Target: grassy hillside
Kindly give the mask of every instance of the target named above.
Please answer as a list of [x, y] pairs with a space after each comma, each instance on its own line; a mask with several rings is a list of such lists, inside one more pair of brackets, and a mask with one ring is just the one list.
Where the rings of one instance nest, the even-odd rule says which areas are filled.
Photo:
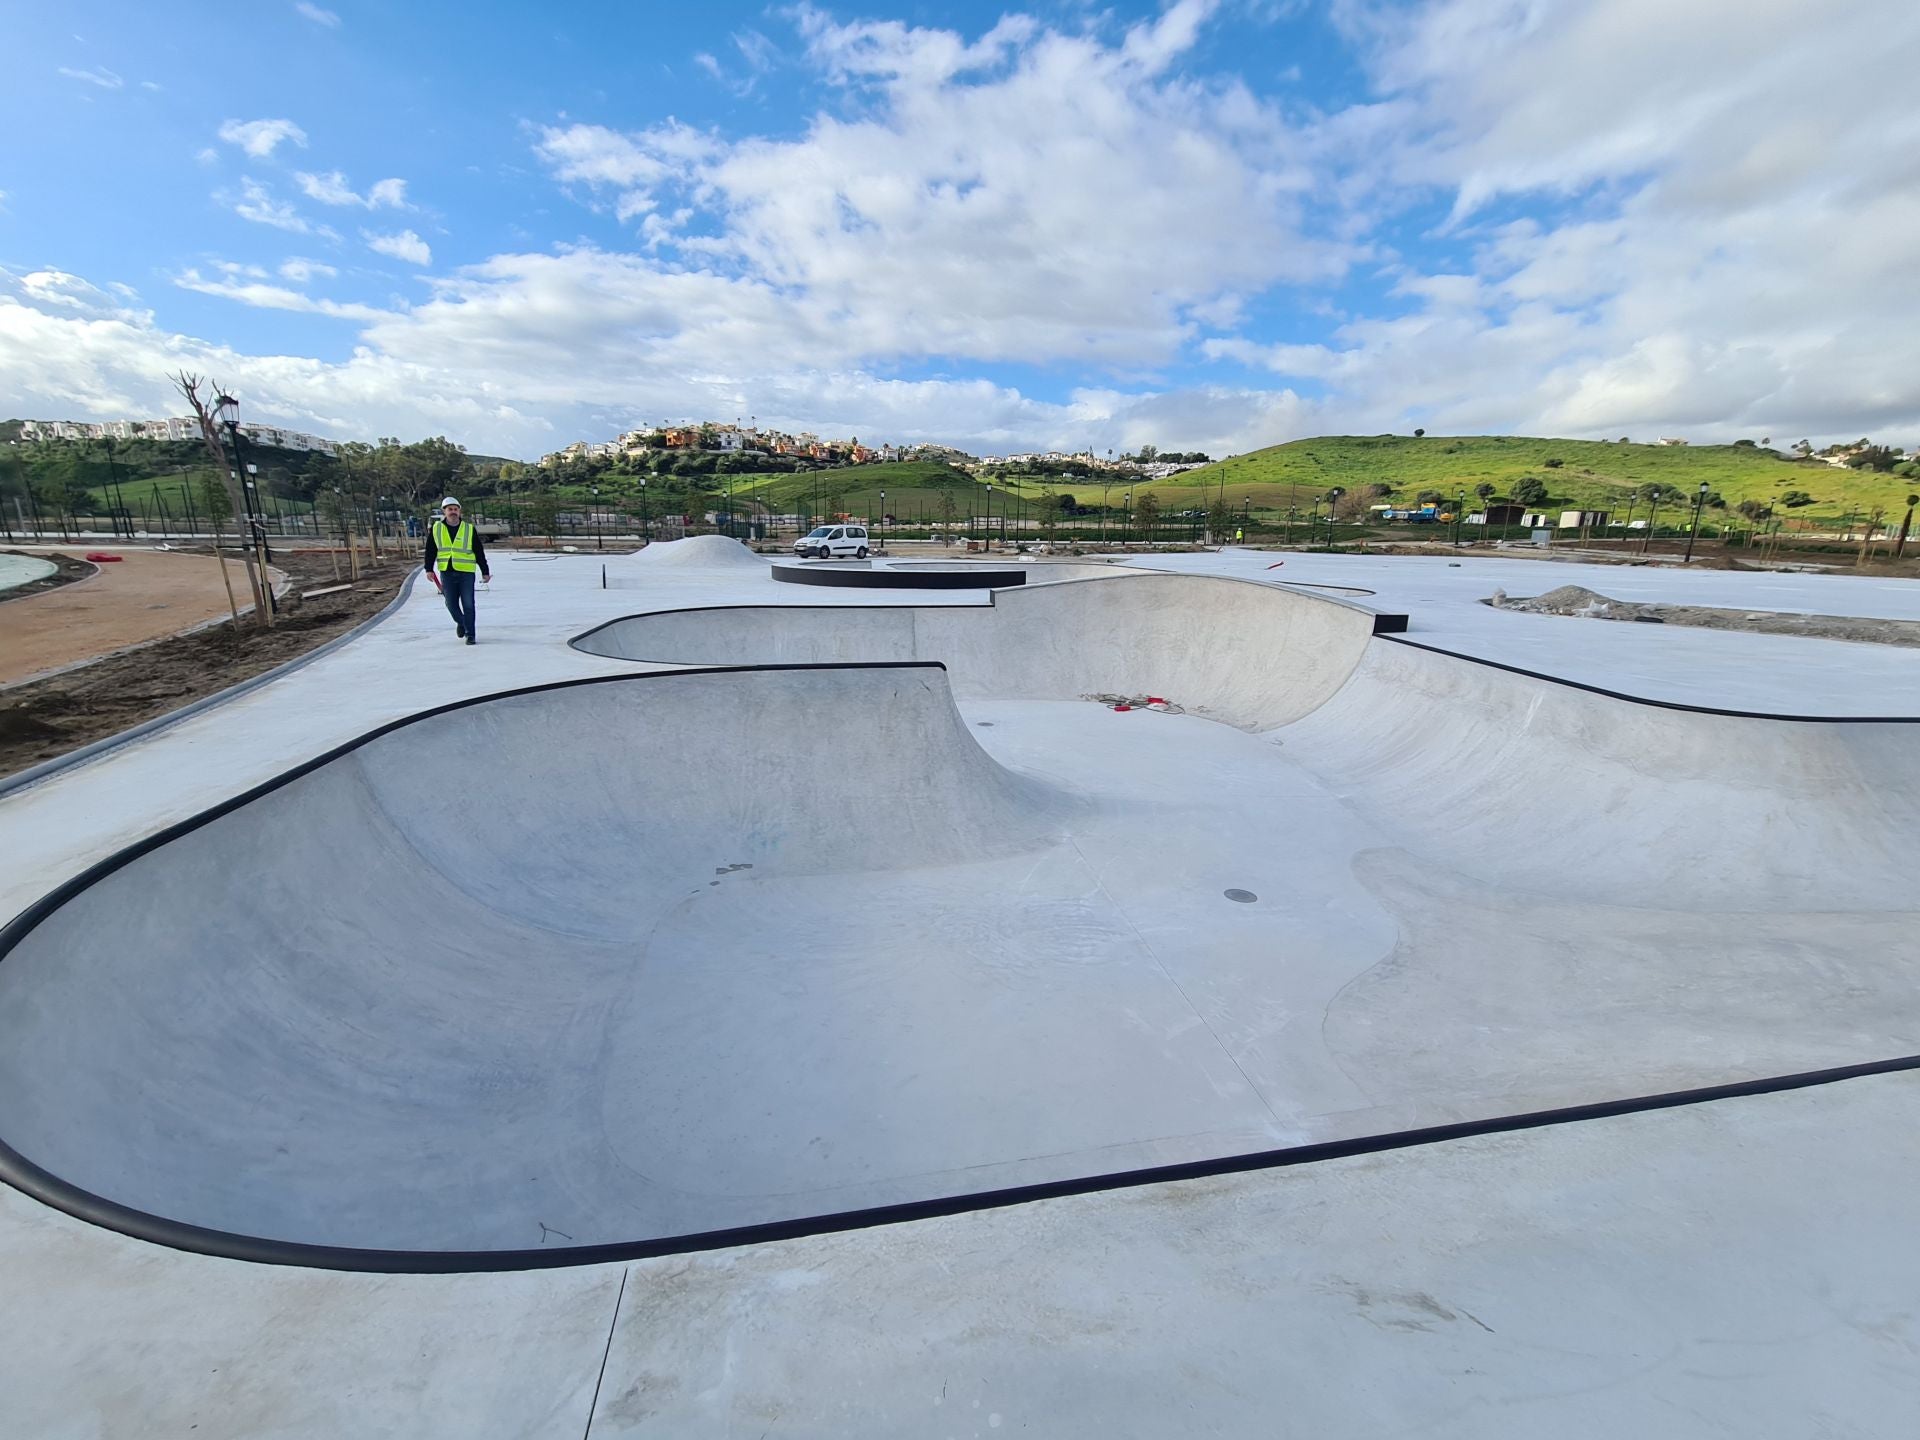
[[1490, 482], [1503, 499], [1523, 477], [1543, 480], [1556, 506], [1619, 509], [1630, 492], [1649, 483], [1689, 498], [1704, 481], [1732, 507], [1749, 498], [1766, 504], [1790, 489], [1811, 493], [1816, 503], [1794, 512], [1807, 518], [1834, 517], [1879, 506], [1904, 509], [1904, 496], [1920, 489], [1916, 479], [1782, 459], [1754, 447], [1652, 445], [1510, 437], [1386, 436], [1319, 437], [1272, 447], [1185, 473], [1153, 487], [1170, 506], [1193, 503], [1180, 492], [1224, 485], [1231, 505], [1250, 498], [1256, 510], [1308, 505], [1334, 487], [1392, 486], [1395, 499], [1412, 500], [1421, 489], [1466, 494], [1471, 508], [1477, 486]]

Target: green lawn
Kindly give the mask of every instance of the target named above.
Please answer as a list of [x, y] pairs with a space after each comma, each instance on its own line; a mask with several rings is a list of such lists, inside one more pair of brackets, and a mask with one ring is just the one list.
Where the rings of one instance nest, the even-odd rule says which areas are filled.
[[1295, 441], [1197, 469], [1152, 486], [1169, 508], [1194, 503], [1182, 493], [1224, 484], [1230, 505], [1250, 499], [1255, 510], [1307, 506], [1336, 486], [1349, 491], [1378, 483], [1394, 487], [1393, 499], [1411, 502], [1420, 490], [1438, 490], [1449, 497], [1464, 492], [1470, 509], [1477, 507], [1474, 490], [1489, 482], [1503, 499], [1524, 476], [1541, 478], [1552, 497], [1548, 507], [1623, 509], [1629, 492], [1651, 483], [1689, 500], [1704, 481], [1732, 507], [1749, 498], [1766, 504], [1787, 490], [1806, 491], [1816, 503], [1786, 514], [1831, 519], [1881, 506], [1891, 514], [1904, 509], [1906, 495], [1920, 490], [1916, 479], [1779, 459], [1755, 448], [1730, 446], [1668, 446], [1510, 437], [1342, 436]]

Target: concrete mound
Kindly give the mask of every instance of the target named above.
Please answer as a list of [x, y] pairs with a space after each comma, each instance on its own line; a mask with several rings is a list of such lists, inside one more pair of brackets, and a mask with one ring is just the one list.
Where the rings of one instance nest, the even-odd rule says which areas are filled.
[[632, 556], [631, 563], [656, 568], [742, 569], [764, 569], [768, 562], [738, 540], [722, 535], [700, 535], [673, 541], [653, 542]]

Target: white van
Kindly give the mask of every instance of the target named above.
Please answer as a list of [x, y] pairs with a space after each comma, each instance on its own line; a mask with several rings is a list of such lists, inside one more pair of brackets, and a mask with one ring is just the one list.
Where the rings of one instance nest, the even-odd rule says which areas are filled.
[[864, 525], [854, 524], [819, 525], [811, 531], [794, 542], [795, 553], [802, 557], [834, 558], [850, 556], [863, 559], [869, 554], [867, 529]]

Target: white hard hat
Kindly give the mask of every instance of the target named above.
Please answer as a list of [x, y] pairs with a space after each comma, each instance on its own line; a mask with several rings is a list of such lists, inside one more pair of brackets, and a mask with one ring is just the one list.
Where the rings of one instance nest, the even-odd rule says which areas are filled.
[[460, 503], [455, 497], [444, 497], [440, 504], [440, 508], [445, 508], [449, 506], [459, 506], [461, 502]]

